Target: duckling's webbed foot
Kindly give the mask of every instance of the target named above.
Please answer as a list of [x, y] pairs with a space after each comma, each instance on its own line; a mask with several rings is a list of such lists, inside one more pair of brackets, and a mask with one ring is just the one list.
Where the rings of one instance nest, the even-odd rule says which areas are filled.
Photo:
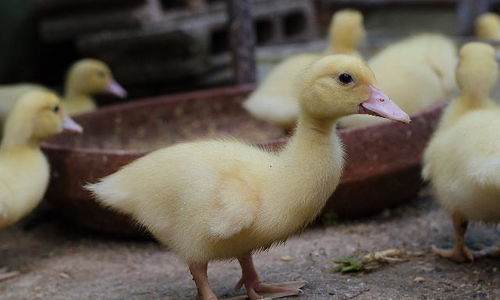
[[461, 263], [474, 260], [474, 255], [472, 251], [468, 249], [465, 243], [465, 233], [468, 225], [468, 221], [463, 214], [459, 212], [455, 212], [452, 216], [455, 234], [455, 246], [451, 249], [441, 249], [434, 246], [432, 247], [433, 252], [442, 257], [450, 259], [455, 261]]
[[301, 281], [267, 284], [261, 282], [253, 264], [253, 260], [250, 254], [239, 259], [242, 270], [242, 277], [235, 288], [239, 289], [243, 286], [245, 286], [247, 292], [248, 298], [252, 300], [259, 299], [275, 299], [290, 296], [300, 295], [302, 293], [301, 289], [305, 284], [305, 282]]
[[5, 268], [0, 268], [0, 281], [7, 280], [17, 276], [20, 274], [18, 271], [7, 271], [7, 269]]
[[472, 251], [470, 250], [465, 246], [459, 248], [455, 246], [454, 248], [450, 249], [443, 249], [433, 246], [432, 250], [436, 254], [442, 257], [453, 260], [453, 261], [461, 263], [472, 261], [474, 260], [474, 256]]

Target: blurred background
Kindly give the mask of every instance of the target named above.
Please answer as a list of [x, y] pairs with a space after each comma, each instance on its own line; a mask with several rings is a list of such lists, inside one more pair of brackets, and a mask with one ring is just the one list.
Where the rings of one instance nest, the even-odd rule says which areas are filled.
[[[228, 19], [226, 0], [3, 0], [0, 3], [0, 84], [31, 81], [45, 84], [60, 89], [67, 69], [72, 62], [83, 57], [98, 58], [108, 63], [116, 77], [130, 93], [130, 98], [135, 98], [230, 84], [234, 82], [230, 66]], [[368, 33], [367, 44], [376, 45], [386, 39], [401, 37], [413, 32], [430, 31], [463, 36], [471, 34], [473, 21], [477, 15], [489, 9], [495, 11], [499, 8], [500, 1], [493, 0], [315, 0], [252, 0], [251, 5], [251, 21], [255, 31], [256, 56], [259, 63], [259, 74], [266, 73], [266, 63], [270, 64], [286, 55], [305, 50], [323, 50], [325, 31], [334, 12], [345, 7], [357, 8], [363, 12]]]

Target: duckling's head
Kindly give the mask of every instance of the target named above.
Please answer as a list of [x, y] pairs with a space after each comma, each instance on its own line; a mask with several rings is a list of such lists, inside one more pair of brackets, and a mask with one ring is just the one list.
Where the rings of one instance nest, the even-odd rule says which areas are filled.
[[355, 52], [360, 42], [364, 39], [366, 34], [363, 22], [363, 15], [359, 11], [352, 9], [345, 9], [337, 12], [332, 18], [329, 29], [329, 40], [331, 44], [331, 52], [339, 54], [348, 54], [351, 52]]
[[60, 105], [60, 99], [54, 94], [50, 92], [40, 91], [33, 91], [25, 94], [19, 99], [7, 118], [4, 130], [4, 139], [2, 144], [16, 145], [29, 144], [38, 144], [45, 139], [64, 131], [80, 133], [83, 131], [82, 127], [65, 114]]
[[300, 103], [302, 112], [314, 118], [319, 119], [334, 120], [341, 117], [352, 114], [367, 114], [374, 115], [397, 121], [408, 123], [410, 120], [409, 116], [404, 112], [386, 95], [382, 91], [375, 87], [375, 78], [373, 73], [364, 61], [358, 57], [347, 55], [330, 55], [322, 58], [310, 65], [306, 71], [303, 78], [300, 94]]
[[111, 70], [104, 62], [94, 59], [83, 59], [75, 63], [69, 70], [66, 79], [66, 92], [71, 93], [88, 95], [101, 94], [107, 93], [123, 99], [127, 96], [127, 92], [121, 86], [113, 77]]
[[495, 51], [493, 47], [485, 43], [475, 42], [470, 42], [463, 46], [460, 51], [460, 60], [456, 72], [457, 83], [463, 92], [475, 95], [488, 95], [496, 84], [498, 75], [498, 68]]
[[500, 19], [498, 15], [494, 13], [486, 13], [478, 17], [476, 21], [475, 28], [477, 36], [483, 38], [496, 39], [500, 38]]

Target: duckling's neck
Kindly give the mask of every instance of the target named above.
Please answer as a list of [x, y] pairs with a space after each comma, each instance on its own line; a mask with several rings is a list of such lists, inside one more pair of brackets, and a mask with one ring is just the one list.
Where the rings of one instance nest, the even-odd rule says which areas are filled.
[[71, 103], [86, 102], [90, 101], [93, 102], [93, 98], [90, 94], [86, 92], [82, 92], [72, 88], [71, 89], [71, 85], [66, 91], [64, 99], [65, 99], [67, 103]]
[[40, 141], [35, 139], [31, 138], [31, 133], [32, 131], [28, 124], [24, 124], [24, 126], [19, 126], [19, 125], [14, 128], [7, 122], [4, 129], [4, 134], [0, 146], [0, 151], [3, 151], [7, 149], [18, 149], [23, 148], [37, 150], [39, 149]]
[[490, 98], [490, 91], [474, 90], [470, 90], [472, 91], [463, 91], [458, 100], [459, 101], [465, 105], [469, 105], [472, 107], [478, 107], [485, 106], [489, 105], [492, 101]]
[[63, 104], [67, 113], [70, 115], [87, 112], [93, 110], [96, 106], [95, 102], [92, 96], [88, 93], [86, 93], [73, 89], [72, 90], [70, 86], [66, 91], [64, 99]]
[[335, 120], [329, 119], [317, 119], [303, 113], [299, 116], [296, 131], [283, 154], [285, 157], [290, 155], [292, 156], [300, 156], [305, 153], [309, 153], [313, 150], [326, 150], [331, 144], [331, 134]]
[[287, 184], [280, 187], [280, 197], [276, 197], [273, 201], [274, 208], [281, 211], [286, 218], [282, 223], [284, 233], [288, 230], [298, 230], [302, 226], [312, 221], [322, 209], [328, 198], [333, 192], [338, 184], [343, 166], [343, 153], [341, 143], [334, 129], [335, 120], [316, 119], [303, 113], [299, 117], [297, 130], [289, 143], [280, 155], [275, 174], [276, 178], [282, 178]]
[[471, 111], [484, 108], [490, 107], [496, 105], [494, 101], [489, 97], [488, 92], [480, 91], [464, 91], [458, 98], [451, 102], [449, 106], [446, 110], [440, 123], [439, 130], [444, 129], [458, 121], [462, 116]]
[[1, 144], [0, 145], [0, 151], [14, 150], [23, 149], [30, 149], [36, 151], [40, 150], [40, 141], [29, 139], [20, 138], [17, 136], [12, 136], [6, 135], [2, 140]]
[[357, 42], [353, 39], [343, 37], [335, 36], [331, 36], [330, 40], [329, 49], [328, 49], [331, 54], [352, 54], [357, 53]]
[[342, 45], [342, 43], [332, 43], [329, 49], [330, 53], [335, 54], [349, 54], [356, 53], [356, 51], [355, 46], [349, 45]]

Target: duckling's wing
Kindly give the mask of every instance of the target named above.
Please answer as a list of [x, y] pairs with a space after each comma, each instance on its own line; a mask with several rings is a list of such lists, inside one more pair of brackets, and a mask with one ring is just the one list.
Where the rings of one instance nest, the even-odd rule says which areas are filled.
[[208, 231], [211, 236], [217, 239], [226, 239], [236, 234], [249, 227], [255, 220], [257, 208], [260, 202], [258, 193], [249, 186], [246, 182], [236, 178], [232, 178], [225, 181], [215, 192], [215, 201], [210, 213], [208, 225]]

